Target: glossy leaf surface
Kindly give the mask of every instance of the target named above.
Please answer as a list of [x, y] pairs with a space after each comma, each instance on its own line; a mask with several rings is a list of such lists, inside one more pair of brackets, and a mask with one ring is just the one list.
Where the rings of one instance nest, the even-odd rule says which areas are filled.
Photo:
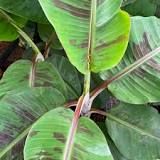
[[[119, 80], [115, 81], [108, 86], [109, 90], [119, 99], [126, 102], [136, 104], [141, 104], [151, 102], [159, 102], [160, 96], [160, 91], [159, 93], [160, 87], [160, 56], [159, 54], [153, 58], [134, 71], [128, 75]], [[123, 69], [153, 50], [160, 46], [160, 21], [158, 18], [154, 17], [133, 17], [132, 20], [132, 24], [131, 35], [128, 49], [126, 54], [118, 66], [113, 69], [109, 71], [103, 72], [101, 75], [102, 79], [108, 79]]]
[[[73, 113], [71, 110], [62, 108], [57, 108], [47, 113], [39, 120], [36, 123], [32, 128], [27, 138], [24, 153], [25, 160], [40, 159], [61, 160], [65, 159], [64, 155], [66, 142], [70, 127], [71, 121], [72, 121]], [[71, 147], [69, 151], [70, 153], [70, 159], [83, 160], [81, 159], [90, 160], [113, 160], [112, 156], [110, 152], [106, 141], [105, 138], [100, 130], [93, 121], [92, 121], [88, 118], [84, 117], [80, 119], [78, 127], [77, 132], [74, 139], [74, 145], [72, 149]]]
[[[6, 20], [1, 16], [1, 13], [0, 16], [0, 41], [12, 41], [18, 38], [19, 35], [14, 27]], [[24, 27], [24, 26], [26, 22], [26, 20], [20, 17], [13, 15], [11, 15], [11, 16], [19, 27], [22, 27], [20, 28]]]
[[127, 45], [130, 27], [130, 19], [127, 13], [120, 10], [121, 0], [109, 0], [99, 1], [95, 0], [91, 1], [85, 0], [81, 1], [61, 0], [39, 0], [40, 3], [49, 21], [53, 25], [62, 44], [72, 64], [76, 66], [79, 71], [85, 74], [89, 71], [98, 72], [106, 69], [110, 69], [118, 63], [123, 56]]

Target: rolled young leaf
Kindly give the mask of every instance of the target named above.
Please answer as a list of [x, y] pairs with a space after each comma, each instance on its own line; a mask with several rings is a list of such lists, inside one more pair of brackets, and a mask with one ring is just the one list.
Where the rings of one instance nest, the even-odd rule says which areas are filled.
[[[111, 83], [108, 87], [111, 92], [119, 99], [125, 102], [136, 104], [142, 104], [150, 102], [159, 102], [160, 96], [160, 91], [159, 93], [160, 87], [160, 55], [158, 54], [157, 56], [153, 57], [153, 58], [131, 73], [120, 79]], [[108, 79], [118, 73], [123, 69], [142, 57], [160, 46], [160, 21], [158, 18], [154, 17], [132, 17], [132, 26], [130, 40], [128, 49], [125, 56], [124, 57], [118, 66], [114, 68], [109, 71], [102, 72], [101, 75], [102, 79]]]
[[127, 46], [130, 28], [130, 20], [129, 16], [126, 12], [120, 11], [121, 0], [108, 0], [100, 1], [96, 0], [88, 1], [84, 0], [82, 1], [60, 0], [39, 0], [40, 3], [49, 21], [53, 25], [62, 44], [72, 64], [76, 66], [79, 71], [85, 74], [89, 71], [98, 72], [106, 69], [110, 69], [118, 63], [123, 56]]
[[120, 104], [118, 107], [114, 108], [108, 113], [107, 114], [106, 124], [108, 131], [109, 134], [121, 154], [125, 155], [126, 158], [130, 160], [158, 160], [160, 157], [160, 131], [159, 127], [160, 121], [160, 117], [157, 111], [149, 106], [139, 105], [124, 104]]
[[73, 117], [73, 113], [70, 109], [58, 108], [47, 113], [34, 124], [27, 138], [24, 151], [24, 159], [27, 160], [39, 159], [44, 158], [42, 159], [59, 160], [67, 160], [71, 159], [80, 160], [113, 160], [112, 156], [104, 136], [101, 131], [96, 125], [95, 123], [88, 118], [84, 117], [80, 119], [78, 127], [76, 134], [74, 138], [74, 143], [73, 148], [69, 148], [70, 159], [66, 159], [65, 154], [65, 147], [67, 142], [67, 138], [70, 128], [71, 122]]

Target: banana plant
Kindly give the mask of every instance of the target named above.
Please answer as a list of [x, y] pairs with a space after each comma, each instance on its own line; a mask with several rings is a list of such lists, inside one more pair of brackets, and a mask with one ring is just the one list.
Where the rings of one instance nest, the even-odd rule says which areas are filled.
[[[0, 1], [0, 29], [3, 29], [0, 37], [0, 41], [13, 41], [17, 38], [25, 44], [25, 50], [31, 47], [33, 54], [31, 60], [22, 59], [10, 65], [3, 75], [0, 83], [0, 159], [5, 160], [113, 160], [158, 160], [160, 157], [160, 127], [159, 129], [160, 117], [158, 111], [150, 106], [151, 104], [160, 102], [160, 75], [159, 71], [160, 61], [160, 20], [157, 15], [158, 3], [153, 2], [151, 7], [154, 11], [152, 17], [144, 17], [137, 15], [142, 4], [137, 7], [137, 0], [83, 0], [79, 1], [71, 0], [41, 0], [29, 2], [20, 0], [13, 2], [10, 0]], [[26, 26], [31, 23], [37, 26], [36, 31], [41, 39], [40, 44], [36, 44], [32, 38], [26, 32]], [[97, 106], [96, 99], [101, 104], [101, 99], [106, 102], [109, 95], [115, 97], [117, 104], [109, 110], [105, 109], [103, 106]], [[137, 10], [136, 16], [131, 16], [131, 11], [136, 8]], [[93, 115], [100, 116], [102, 120], [95, 120]], [[107, 95], [100, 94], [107, 91]], [[148, 12], [144, 12], [145, 15], [148, 16]], [[39, 48], [42, 43], [43, 49]]]

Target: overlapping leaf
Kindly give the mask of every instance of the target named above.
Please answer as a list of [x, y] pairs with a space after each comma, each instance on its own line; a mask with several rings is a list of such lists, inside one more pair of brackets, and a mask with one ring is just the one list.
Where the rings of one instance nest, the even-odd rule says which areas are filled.
[[48, 24], [38, 24], [38, 30], [40, 37], [44, 42], [48, 42], [50, 46], [54, 49], [63, 49], [62, 45], [60, 43], [58, 38], [52, 25]]
[[[40, 117], [48, 111], [65, 103], [66, 91], [65, 83], [59, 74], [56, 69], [51, 63], [47, 62], [40, 62], [36, 64], [34, 72], [34, 78], [32, 79], [34, 82], [34, 86], [32, 87], [29, 86], [29, 82], [31, 74], [31, 69], [32, 65], [31, 61], [25, 60], [20, 60], [15, 63], [8, 68], [0, 82], [1, 87], [0, 90], [0, 98], [1, 96], [0, 106], [0, 159], [6, 155], [10, 157], [10, 152], [13, 152], [12, 148], [19, 142], [24, 139], [33, 123]], [[13, 150], [18, 153], [14, 153], [12, 157], [17, 155], [23, 148], [19, 148], [19, 150]]]
[[[16, 30], [12, 25], [10, 25], [8, 21], [2, 17], [1, 13], [0, 16], [0, 41], [12, 41], [16, 39], [16, 37], [17, 39], [19, 35]], [[26, 20], [20, 17], [13, 15], [11, 15], [11, 16], [17, 24], [18, 26], [22, 28], [22, 26], [23, 28], [26, 22]]]
[[67, 93], [68, 97], [68, 100], [71, 100], [76, 99], [81, 95], [82, 91], [82, 89], [80, 79], [78, 73], [78, 72], [73, 65], [72, 66], [68, 59], [62, 56], [58, 55], [57, 56], [56, 54], [48, 58], [48, 61], [52, 63], [57, 69], [64, 81], [65, 82], [68, 94]]
[[[64, 104], [65, 100], [63, 94], [56, 89], [54, 89], [50, 87], [43, 87], [39, 88], [35, 88], [22, 90], [15, 90], [11, 92], [7, 95], [2, 98], [0, 104], [0, 154], [0, 158], [1, 158], [11, 149], [26, 136], [29, 131], [30, 128], [36, 120], [48, 111], [54, 108]], [[16, 151], [19, 152], [21, 151]]]
[[[133, 72], [119, 80], [115, 81], [108, 86], [109, 90], [119, 99], [126, 102], [136, 104], [141, 104], [151, 102], [159, 102], [160, 96], [160, 91], [159, 93], [160, 87], [160, 56], [158, 53], [158, 55], [150, 60], [145, 64], [140, 67]], [[102, 79], [107, 79], [111, 77], [140, 58], [142, 57], [151, 51], [160, 46], [160, 21], [158, 18], [152, 17], [133, 17], [132, 20], [132, 25], [130, 41], [129, 46], [127, 52], [125, 56], [119, 65], [113, 69], [109, 71], [107, 71], [101, 74]]]
[[123, 0], [122, 6], [124, 6], [134, 3], [136, 0]]
[[[158, 3], [160, 2], [158, 2], [159, 0], [157, 2], [154, 0], [131, 0], [135, 2], [128, 5], [125, 7], [124, 8], [125, 10], [133, 16], [153, 16], [157, 13], [159, 12], [159, 8]], [[130, 0], [126, 1], [126, 3], [131, 1], [128, 1]]]
[[36, 22], [44, 23], [48, 23], [46, 18], [45, 17], [45, 16], [37, 0], [27, 1], [29, 0], [15, 0], [17, 1], [9, 0], [0, 0], [0, 8], [1, 8], [6, 11], [11, 13], [22, 17], [26, 19], [32, 20]]
[[[62, 108], [58, 108], [51, 111], [46, 114], [39, 120], [36, 123], [32, 128], [28, 136], [25, 147], [24, 152], [24, 154], [25, 160], [40, 159], [61, 160], [65, 159], [64, 155], [65, 151], [65, 147], [73, 115], [73, 112], [70, 110]], [[88, 118], [84, 117], [80, 119], [78, 127], [77, 132], [74, 139], [74, 144], [73, 148], [70, 148], [70, 159], [83, 160], [113, 160], [112, 156], [110, 152], [106, 141], [105, 138], [100, 130], [93, 121], [92, 121]]]
[[[25, 60], [21, 60], [14, 63], [14, 64], [10, 66], [4, 74], [2, 79], [0, 82], [0, 97], [4, 96], [6, 94], [11, 91], [15, 89], [20, 89], [20, 90], [24, 89], [29, 88], [29, 81], [31, 69], [32, 64], [31, 61]], [[66, 93], [66, 88], [63, 80], [55, 68], [51, 63], [46, 62], [42, 62], [37, 64], [35, 72], [35, 80], [34, 78], [35, 87], [52, 87], [56, 88], [65, 95]]]
[[158, 113], [155, 109], [151, 108], [148, 106], [142, 106], [126, 104], [121, 104], [121, 105], [111, 110], [111, 112], [107, 114], [106, 126], [107, 126], [109, 134], [117, 147], [121, 154], [125, 155], [126, 158], [130, 160], [156, 160], [160, 158], [160, 128], [159, 130], [160, 117]]
[[127, 45], [129, 32], [130, 28], [130, 19], [127, 13], [120, 11], [121, 0], [107, 0], [99, 1], [95, 0], [91, 1], [85, 0], [81, 1], [61, 0], [39, 0], [40, 3], [49, 21], [53, 25], [62, 44], [72, 64], [76, 66], [79, 71], [86, 74], [89, 70], [94, 72], [98, 72], [107, 69], [111, 68], [117, 64], [123, 56]]

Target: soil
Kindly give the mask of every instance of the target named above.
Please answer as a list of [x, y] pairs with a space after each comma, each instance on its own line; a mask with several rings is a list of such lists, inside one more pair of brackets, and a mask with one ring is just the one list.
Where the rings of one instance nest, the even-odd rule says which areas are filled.
[[19, 59], [21, 59], [24, 51], [24, 49], [19, 46], [18, 43], [19, 43], [17, 39], [16, 41], [12, 42], [0, 42], [0, 76], [1, 78], [4, 72], [8, 67], [9, 66], [14, 62]]

